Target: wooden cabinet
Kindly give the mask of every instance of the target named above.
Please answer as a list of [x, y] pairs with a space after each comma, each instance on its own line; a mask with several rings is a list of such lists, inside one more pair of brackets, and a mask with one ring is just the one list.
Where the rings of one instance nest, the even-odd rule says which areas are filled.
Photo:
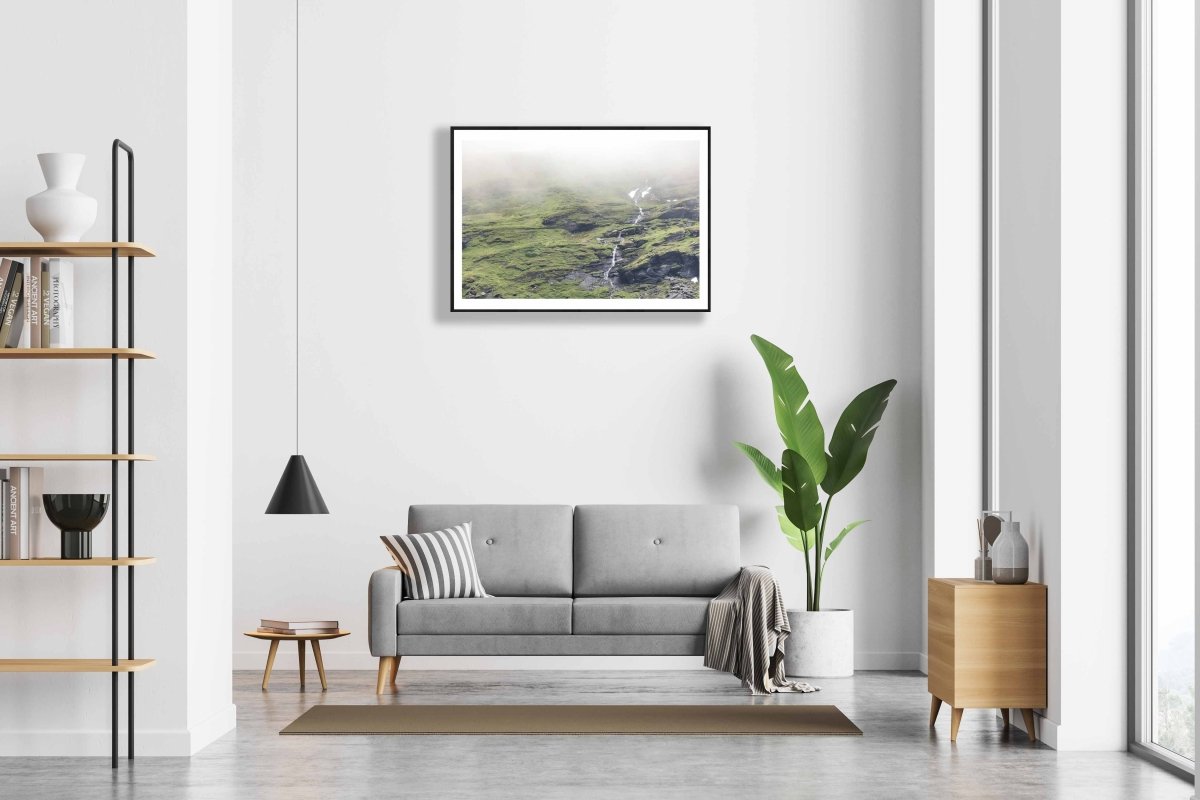
[[964, 708], [999, 708], [1007, 726], [1011, 707], [1021, 709], [1030, 739], [1036, 739], [1033, 710], [1047, 705], [1046, 631], [1047, 619], [1047, 590], [1043, 584], [1001, 585], [969, 579], [932, 579], [928, 580], [928, 689], [931, 694], [930, 726], [934, 724], [942, 702], [951, 706], [951, 741], [956, 740]]

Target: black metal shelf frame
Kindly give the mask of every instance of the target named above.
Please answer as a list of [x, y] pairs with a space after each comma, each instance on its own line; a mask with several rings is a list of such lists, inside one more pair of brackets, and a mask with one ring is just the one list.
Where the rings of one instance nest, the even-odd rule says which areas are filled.
[[[135, 241], [135, 164], [133, 149], [118, 138], [112, 143], [111, 180], [111, 242], [119, 242], [119, 154], [124, 151], [126, 157], [126, 241]], [[115, 247], [111, 254], [111, 348], [119, 348], [119, 252]], [[126, 365], [126, 452], [134, 452], [135, 388], [134, 360], [128, 359]], [[111, 453], [119, 454], [119, 360], [114, 353], [111, 359]], [[111, 664], [117, 666], [119, 642], [119, 567], [113, 565], [111, 572]], [[126, 273], [126, 347], [134, 347], [135, 293], [134, 256], [128, 256]], [[111, 673], [111, 767], [116, 770], [118, 763], [119, 719], [119, 695], [118, 672]], [[112, 559], [119, 558], [119, 502], [118, 461], [112, 461], [111, 468]], [[128, 565], [126, 578], [127, 638], [127, 659], [134, 659], [134, 606], [135, 568]], [[128, 499], [126, 530], [126, 555], [134, 557], [134, 462], [128, 460], [126, 480]], [[127, 674], [127, 759], [132, 761], [135, 753], [135, 676], [131, 670]]]

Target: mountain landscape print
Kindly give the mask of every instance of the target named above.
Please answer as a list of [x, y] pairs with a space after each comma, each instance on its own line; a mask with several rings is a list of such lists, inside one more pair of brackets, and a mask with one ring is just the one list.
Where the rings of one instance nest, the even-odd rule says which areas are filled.
[[452, 294], [452, 310], [708, 310], [708, 128], [452, 128], [454, 256]]

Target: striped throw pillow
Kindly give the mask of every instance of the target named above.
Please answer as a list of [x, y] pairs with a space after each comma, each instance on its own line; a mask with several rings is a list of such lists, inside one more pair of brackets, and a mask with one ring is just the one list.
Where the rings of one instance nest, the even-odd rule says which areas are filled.
[[441, 531], [384, 536], [380, 537], [400, 569], [405, 573], [410, 597], [417, 600], [489, 597], [480, 582], [471, 541], [471, 523], [467, 522]]

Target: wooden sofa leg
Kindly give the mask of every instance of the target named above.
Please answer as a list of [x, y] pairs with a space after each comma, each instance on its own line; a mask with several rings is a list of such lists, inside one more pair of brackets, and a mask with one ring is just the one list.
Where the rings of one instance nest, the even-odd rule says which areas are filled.
[[394, 686], [394, 676], [397, 665], [397, 658], [392, 656], [387, 656], [379, 658], [376, 693], [379, 695], [383, 694], [385, 689], [389, 685], [389, 678]]
[[398, 655], [393, 660], [391, 665], [389, 683], [390, 688], [395, 689], [396, 683], [396, 679], [400, 662], [402, 657]]

